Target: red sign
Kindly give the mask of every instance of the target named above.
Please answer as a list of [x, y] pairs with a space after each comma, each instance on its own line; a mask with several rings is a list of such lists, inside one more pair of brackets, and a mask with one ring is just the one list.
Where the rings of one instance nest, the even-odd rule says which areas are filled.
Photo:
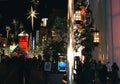
[[26, 51], [28, 46], [28, 36], [19, 36], [19, 43], [22, 48]]

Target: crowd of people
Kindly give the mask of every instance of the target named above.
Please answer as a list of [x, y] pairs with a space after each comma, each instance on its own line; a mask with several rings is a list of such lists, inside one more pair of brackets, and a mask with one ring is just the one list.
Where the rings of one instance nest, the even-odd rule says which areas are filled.
[[100, 82], [102, 84], [107, 84], [107, 81], [111, 82], [111, 84], [118, 84], [119, 82], [119, 78], [118, 74], [119, 68], [116, 62], [115, 62], [112, 64], [109, 63], [111, 62], [107, 62], [105, 65], [105, 63], [101, 63], [101, 61], [95, 62], [97, 61], [92, 59], [90, 62], [87, 62], [83, 64], [80, 62], [79, 66], [78, 64], [78, 69], [76, 70], [77, 74], [76, 81], [75, 79], [76, 83], [77, 84], [96, 84], [96, 80]]
[[14, 71], [18, 74], [19, 82], [19, 84], [31, 84], [31, 76], [32, 70], [39, 70], [43, 72], [44, 75], [43, 67], [44, 65], [43, 66], [44, 62], [43, 64], [44, 60], [41, 59], [43, 58], [39, 55], [37, 59], [36, 57], [30, 58], [25, 58], [25, 55], [20, 55], [18, 56], [14, 56], [10, 58], [11, 57], [5, 57], [7, 58], [3, 59], [1, 63], [3, 63], [7, 65], [7, 66], [11, 68], [11, 72], [13, 70]]
[[[96, 80], [100, 80], [98, 81], [102, 83], [100, 84], [107, 84], [108, 79], [111, 83], [112, 84], [118, 84], [119, 80], [118, 71], [119, 73], [119, 68], [116, 62], [115, 61], [112, 65], [110, 62], [105, 63], [107, 64], [101, 62], [101, 61], [96, 62], [96, 60], [92, 59], [88, 62], [86, 62], [83, 64], [80, 60], [76, 70], [77, 75], [75, 79], [75, 84], [96, 84]], [[37, 67], [39, 69], [45, 71], [43, 70], [44, 68], [44, 63], [46, 60], [41, 58], [41, 56], [38, 56], [38, 59], [35, 57], [27, 59], [26, 60], [24, 55], [21, 55], [21, 56], [9, 58], [7, 58], [1, 62], [3, 62], [6, 63], [8, 66], [12, 64], [12, 65], [17, 67], [19, 76], [19, 82], [20, 84], [24, 84], [25, 83], [22, 82], [24, 82], [23, 77], [25, 77], [26, 82], [25, 84], [26, 84], [30, 84], [30, 80], [28, 79], [30, 79], [31, 71], [32, 68], [36, 68]], [[67, 83], [67, 78], [66, 76], [68, 75], [65, 75], [64, 80], [66, 80]]]

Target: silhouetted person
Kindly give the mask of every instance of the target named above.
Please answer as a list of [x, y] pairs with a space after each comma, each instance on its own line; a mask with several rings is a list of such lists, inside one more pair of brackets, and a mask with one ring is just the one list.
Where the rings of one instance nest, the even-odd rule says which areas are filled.
[[82, 75], [83, 75], [82, 70], [83, 69], [81, 61], [80, 60], [80, 64], [76, 67], [78, 67], [76, 70], [77, 76], [76, 80], [76, 84], [83, 84]]
[[99, 79], [100, 79], [101, 74], [100, 76], [100, 70], [102, 69], [103, 65], [101, 62], [102, 61], [98, 61], [96, 68], [96, 73]]
[[38, 69], [40, 70], [42, 66], [41, 64], [42, 62], [42, 56], [40, 55], [38, 55]]
[[115, 61], [112, 66], [112, 84], [118, 84], [118, 74], [119, 68], [117, 64], [116, 63]]
[[100, 71], [99, 73], [100, 77], [100, 80], [102, 84], [107, 84], [107, 77], [106, 79], [107, 75], [107, 68], [105, 64], [103, 64], [103, 66]]
[[92, 59], [90, 63], [90, 67], [91, 71], [90, 69], [91, 73], [91, 78], [93, 84], [95, 82], [95, 78], [96, 66], [96, 60]]
[[83, 76], [82, 77], [83, 83], [80, 84], [94, 84], [93, 79], [93, 71], [92, 70], [89, 62], [88, 62], [84, 64], [83, 72]]
[[32, 64], [34, 69], [35, 68], [36, 70], [37, 66], [37, 57], [34, 56], [32, 59]]
[[68, 83], [67, 80], [67, 74], [64, 74], [62, 81], [63, 84], [67, 84]]
[[48, 74], [44, 69], [45, 64], [46, 60], [46, 58], [44, 56], [43, 59], [41, 62], [41, 69], [40, 69], [43, 74], [43, 78], [46, 80], [45, 83], [46, 84], [48, 84]]
[[109, 79], [110, 81], [111, 77], [112, 70], [110, 62], [108, 61], [106, 65], [107, 69], [107, 79]]
[[18, 68], [19, 80], [19, 84], [24, 84], [25, 80], [24, 82], [24, 76], [25, 64], [24, 55], [20, 55], [20, 57], [18, 59]]
[[30, 59], [26, 59], [25, 64], [25, 74], [24, 72], [25, 76], [25, 84], [31, 84], [31, 80], [30, 82], [31, 78], [30, 80], [31, 74], [31, 59], [29, 58]]

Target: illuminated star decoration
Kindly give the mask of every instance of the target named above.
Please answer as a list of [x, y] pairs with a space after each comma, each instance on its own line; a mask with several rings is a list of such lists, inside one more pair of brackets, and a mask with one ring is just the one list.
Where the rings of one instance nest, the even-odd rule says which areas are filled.
[[36, 16], [38, 13], [37, 14], [35, 9], [34, 11], [31, 5], [31, 8], [28, 14], [30, 15], [26, 18], [28, 19], [31, 18], [31, 20], [32, 30], [34, 27], [34, 18], [38, 18]]

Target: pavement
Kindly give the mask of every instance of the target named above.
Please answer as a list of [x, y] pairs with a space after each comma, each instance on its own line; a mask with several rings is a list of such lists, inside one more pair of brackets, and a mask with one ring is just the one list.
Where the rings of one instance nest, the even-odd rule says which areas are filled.
[[[0, 84], [19, 84], [19, 77], [18, 73], [17, 68], [10, 65], [2, 64], [0, 64]], [[47, 84], [46, 81], [47, 83], [45, 75], [42, 71], [42, 70], [35, 69], [31, 69], [31, 73], [29, 81], [30, 81], [30, 84]]]
[[[27, 84], [62, 84], [60, 81], [63, 77], [63, 74], [56, 73], [49, 74], [46, 75], [42, 70], [43, 69], [33, 68], [31, 70], [30, 80], [29, 78], [30, 83]], [[19, 81], [18, 69], [14, 66], [5, 64], [6, 63], [0, 63], [0, 84], [20, 84]], [[101, 84], [98, 78], [96, 78], [95, 83], [96, 84]], [[109, 80], [107, 83], [107, 84], [111, 84]], [[25, 79], [23, 84], [26, 84], [25, 81]], [[58, 75], [56, 76], [55, 74], [56, 74]], [[49, 80], [49, 83], [48, 82]]]

